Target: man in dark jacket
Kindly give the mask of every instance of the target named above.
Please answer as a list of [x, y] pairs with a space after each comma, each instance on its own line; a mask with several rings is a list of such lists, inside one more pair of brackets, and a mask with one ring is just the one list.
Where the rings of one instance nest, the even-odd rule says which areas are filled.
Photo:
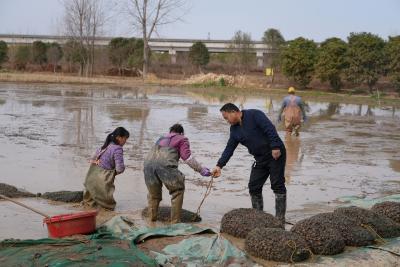
[[223, 117], [227, 122], [231, 124], [230, 131], [230, 136], [226, 147], [212, 172], [213, 177], [219, 177], [222, 169], [230, 159], [239, 143], [247, 147], [250, 154], [254, 156], [255, 161], [252, 167], [249, 184], [248, 185], [252, 203], [252, 207], [259, 210], [263, 210], [263, 203], [262, 188], [269, 176], [270, 177], [271, 187], [275, 195], [275, 208], [276, 216], [284, 226], [286, 209], [286, 190], [284, 172], [285, 174], [286, 149], [275, 128], [275, 127], [262, 111], [254, 109], [244, 110], [240, 111], [238, 107], [231, 103], [226, 103], [220, 110]]

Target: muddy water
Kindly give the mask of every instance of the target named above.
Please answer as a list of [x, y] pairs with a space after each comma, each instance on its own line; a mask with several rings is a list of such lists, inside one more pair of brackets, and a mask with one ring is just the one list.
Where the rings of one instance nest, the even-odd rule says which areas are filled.
[[[232, 95], [210, 90], [182, 90], [175, 88], [138, 88], [126, 89], [95, 86], [0, 84], [0, 182], [8, 183], [34, 193], [63, 190], [80, 190], [88, 167], [87, 159], [103, 142], [107, 133], [119, 125], [130, 130], [131, 136], [124, 149], [127, 170], [121, 175], [117, 176], [115, 197], [118, 203], [116, 208], [118, 212], [129, 212], [144, 208], [146, 204], [146, 190], [143, 179], [142, 167], [143, 157], [157, 138], [176, 122], [182, 123], [191, 142], [191, 147], [198, 160], [210, 167], [214, 166], [228, 139], [229, 127], [220, 116], [219, 109], [222, 103], [232, 101], [244, 108], [261, 108], [276, 124], [276, 118], [282, 96], [265, 93]], [[397, 107], [345, 104], [307, 99], [310, 121], [303, 127], [300, 138], [286, 136], [281, 126], [278, 127], [279, 133], [286, 144], [288, 155], [287, 161], [288, 219], [294, 221], [307, 215], [331, 209], [339, 204], [336, 199], [344, 196], [375, 197], [400, 191], [400, 112]], [[212, 192], [203, 205], [201, 215], [206, 223], [217, 226], [223, 214], [233, 208], [251, 206], [247, 186], [252, 160], [245, 148], [239, 146], [220, 178], [215, 180]], [[0, 238], [34, 238], [46, 236], [40, 216], [6, 202], [0, 201]], [[208, 178], [203, 178], [186, 166], [180, 167], [187, 176], [184, 208], [195, 211], [204, 193]], [[53, 215], [71, 210], [71, 206], [55, 206], [43, 200], [30, 199], [24, 201]], [[265, 210], [273, 213], [274, 199], [268, 183], [264, 188]], [[169, 205], [169, 196], [164, 189], [163, 204]]]

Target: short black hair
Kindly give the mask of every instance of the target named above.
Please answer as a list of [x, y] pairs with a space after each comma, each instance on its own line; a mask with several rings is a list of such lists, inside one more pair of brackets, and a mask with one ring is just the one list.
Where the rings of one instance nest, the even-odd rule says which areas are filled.
[[227, 103], [221, 107], [220, 112], [238, 112], [240, 111], [238, 107], [235, 104], [231, 103]]
[[180, 134], [184, 134], [184, 129], [182, 125], [177, 123], [177, 124], [172, 125], [170, 128], [170, 133], [172, 132]]

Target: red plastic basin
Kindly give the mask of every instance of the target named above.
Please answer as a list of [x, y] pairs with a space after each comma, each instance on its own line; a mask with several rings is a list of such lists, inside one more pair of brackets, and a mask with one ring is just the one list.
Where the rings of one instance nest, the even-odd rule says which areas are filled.
[[97, 211], [86, 211], [82, 212], [70, 214], [66, 214], [54, 216], [49, 218], [45, 218], [43, 221], [47, 226], [49, 237], [61, 237], [68, 236], [76, 234], [88, 234], [94, 232], [96, 228], [96, 219]]

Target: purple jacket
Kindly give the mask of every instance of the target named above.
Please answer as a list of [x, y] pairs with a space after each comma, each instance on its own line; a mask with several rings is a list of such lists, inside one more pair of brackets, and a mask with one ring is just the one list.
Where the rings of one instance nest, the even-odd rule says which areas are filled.
[[183, 161], [186, 161], [191, 155], [191, 153], [190, 146], [188, 138], [183, 135], [182, 135], [175, 133], [170, 133], [166, 135], [165, 136], [165, 137], [169, 137], [171, 139], [162, 139], [159, 144], [162, 147], [171, 147], [175, 148], [178, 152], [180, 157]]
[[[105, 152], [101, 155], [99, 159], [100, 161], [99, 166], [104, 169], [109, 170], [113, 170], [115, 169], [118, 174], [124, 172], [125, 168], [123, 156], [123, 150], [122, 146], [112, 143], [110, 143]], [[96, 161], [96, 159], [100, 153], [101, 149], [98, 149], [91, 159]]]

